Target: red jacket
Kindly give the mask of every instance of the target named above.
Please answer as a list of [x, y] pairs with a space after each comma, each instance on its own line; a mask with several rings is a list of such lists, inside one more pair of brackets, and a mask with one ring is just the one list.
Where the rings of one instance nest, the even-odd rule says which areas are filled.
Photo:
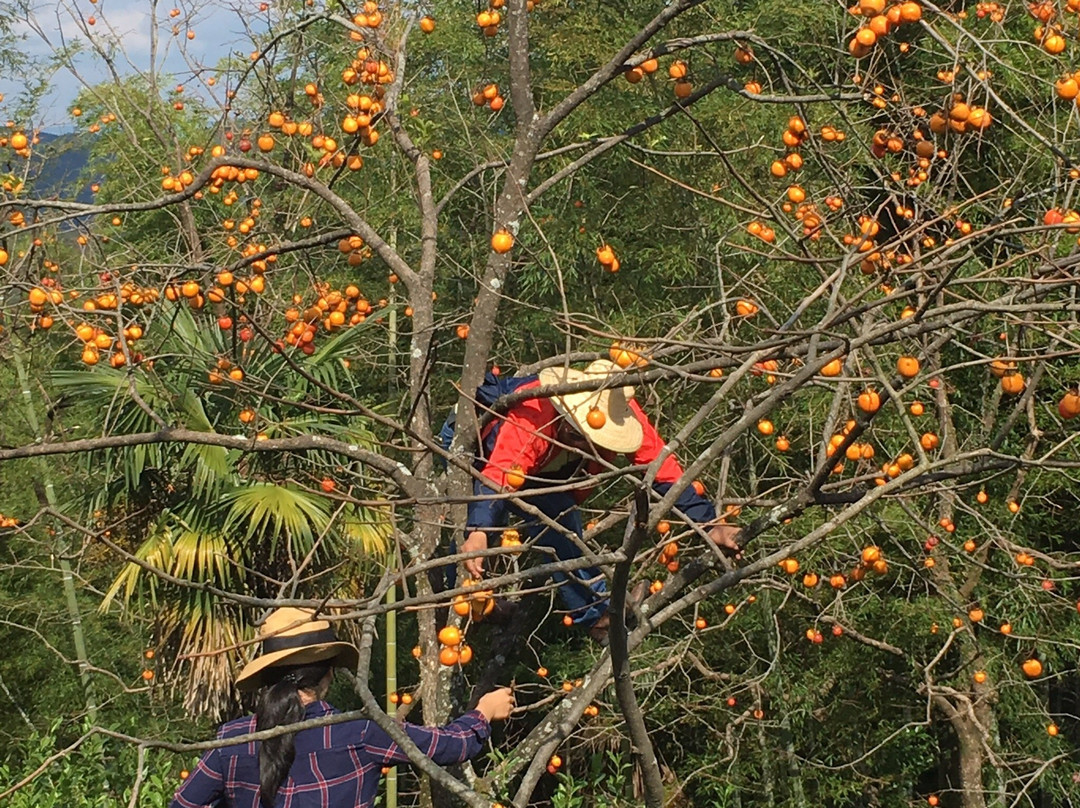
[[[473, 488], [477, 494], [507, 491], [506, 473], [516, 466], [527, 478], [540, 477], [540, 482], [527, 481], [524, 489], [534, 485], [556, 484], [568, 478], [566, 466], [577, 467], [578, 455], [560, 448], [555, 442], [560, 415], [550, 398], [531, 398], [517, 403], [503, 417], [496, 440], [481, 470], [488, 482], [486, 486], [477, 483]], [[643, 441], [638, 450], [628, 457], [634, 465], [648, 465], [658, 457], [666, 445], [635, 400], [629, 399], [629, 406], [643, 428]], [[504, 524], [506, 500], [486, 500], [470, 503], [468, 529], [499, 527]], [[711, 502], [699, 496], [692, 487], [688, 487], [677, 506], [699, 523], [712, 522], [716, 514]], [[653, 484], [663, 493], [683, 475], [683, 469], [673, 454], [669, 454], [660, 465]], [[593, 486], [583, 486], [573, 492], [579, 503], [587, 497]], [[596, 474], [604, 467], [595, 460], [590, 460], [584, 468], [590, 474]], [[525, 390], [541, 386], [539, 380], [522, 385], [518, 390]], [[609, 461], [615, 458], [615, 452], [600, 450], [601, 457]], [[542, 506], [540, 494], [535, 503]]]

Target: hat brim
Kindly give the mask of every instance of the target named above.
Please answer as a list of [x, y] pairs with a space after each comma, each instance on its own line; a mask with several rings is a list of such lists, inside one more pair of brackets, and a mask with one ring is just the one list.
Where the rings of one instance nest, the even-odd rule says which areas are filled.
[[333, 642], [271, 652], [257, 657], [246, 664], [235, 681], [236, 688], [242, 692], [254, 691], [263, 686], [263, 673], [267, 668], [289, 665], [298, 665], [333, 660], [336, 666], [355, 671], [359, 661], [359, 651], [353, 644], [342, 641]]
[[[644, 439], [643, 427], [628, 403], [635, 393], [630, 385], [611, 388], [567, 393], [551, 397], [552, 402], [557, 409], [572, 420], [579, 432], [599, 447], [621, 454], [632, 454], [640, 448]], [[539, 374], [541, 384], [546, 386], [587, 381], [595, 381], [616, 370], [621, 373], [614, 364], [600, 360], [591, 364], [586, 371], [560, 367], [542, 369]], [[595, 407], [605, 415], [604, 422], [598, 429], [588, 423], [588, 413]]]

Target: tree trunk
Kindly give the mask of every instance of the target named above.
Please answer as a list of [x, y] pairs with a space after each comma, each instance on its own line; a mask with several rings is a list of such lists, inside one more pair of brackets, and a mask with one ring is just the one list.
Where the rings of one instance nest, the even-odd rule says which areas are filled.
[[982, 777], [982, 770], [984, 759], [981, 732], [977, 725], [968, 718], [961, 715], [952, 722], [957, 734], [959, 745], [959, 770], [962, 804], [963, 808], [986, 808]]
[[984, 726], [991, 715], [988, 707], [982, 702], [976, 715], [972, 716], [973, 707], [967, 703], [955, 704], [952, 700], [941, 695], [935, 695], [932, 700], [938, 710], [946, 716], [956, 735], [958, 743], [958, 762], [957, 771], [962, 808], [986, 808], [982, 771], [985, 755], [983, 744]]
[[785, 753], [787, 765], [787, 777], [791, 787], [791, 795], [792, 803], [795, 808], [808, 808], [807, 800], [801, 777], [801, 769], [795, 753], [795, 749], [788, 710], [785, 710], [781, 717], [781, 726], [785, 741]]
[[776, 777], [773, 765], [775, 751], [770, 749], [763, 721], [756, 721], [758, 740], [761, 757], [762, 785], [765, 798], [765, 805], [769, 808], [773, 808], [776, 804], [775, 783]]

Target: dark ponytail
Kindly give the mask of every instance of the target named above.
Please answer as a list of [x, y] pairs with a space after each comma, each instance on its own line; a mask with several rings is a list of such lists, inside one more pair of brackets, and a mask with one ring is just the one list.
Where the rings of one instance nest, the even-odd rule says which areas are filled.
[[[267, 668], [263, 674], [264, 685], [256, 713], [256, 730], [260, 731], [297, 722], [303, 719], [305, 710], [297, 691], [303, 689], [317, 691], [319, 685], [331, 667], [330, 661], [306, 665], [286, 666]], [[264, 808], [273, 808], [278, 791], [288, 775], [295, 756], [294, 733], [287, 733], [261, 741], [259, 747], [260, 801]]]

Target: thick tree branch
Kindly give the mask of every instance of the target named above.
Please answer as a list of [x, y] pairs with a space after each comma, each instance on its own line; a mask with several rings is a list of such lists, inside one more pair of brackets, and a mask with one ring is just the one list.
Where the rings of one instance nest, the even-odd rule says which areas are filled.
[[609, 639], [611, 664], [618, 701], [631, 736], [634, 755], [643, 773], [645, 784], [645, 805], [649, 808], [662, 808], [664, 797], [663, 782], [653, 746], [635, 695], [629, 658], [624, 610], [631, 564], [638, 549], [645, 540], [649, 509], [648, 490], [640, 487], [636, 492], [632, 521], [628, 523], [622, 549], [627, 559], [615, 566], [608, 612], [610, 619]]

